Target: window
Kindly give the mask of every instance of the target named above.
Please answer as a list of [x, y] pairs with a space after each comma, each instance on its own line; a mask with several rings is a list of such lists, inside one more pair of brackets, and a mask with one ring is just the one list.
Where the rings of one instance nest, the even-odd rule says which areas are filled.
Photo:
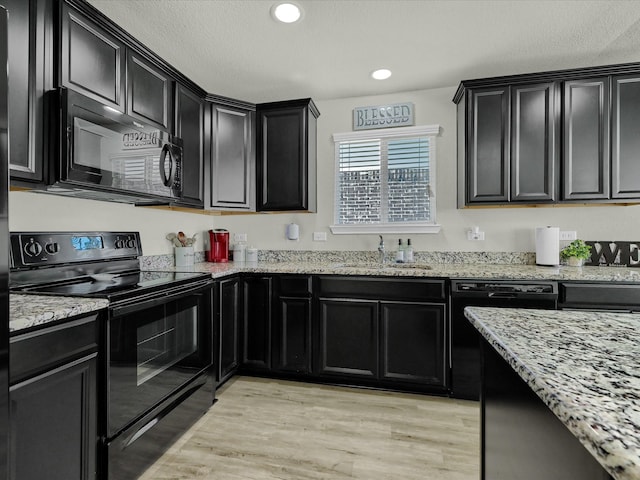
[[409, 127], [381, 130], [373, 130], [334, 135], [336, 151], [336, 188], [334, 224], [331, 228], [333, 233], [437, 233], [439, 227], [435, 222], [435, 137], [439, 131], [439, 126]]

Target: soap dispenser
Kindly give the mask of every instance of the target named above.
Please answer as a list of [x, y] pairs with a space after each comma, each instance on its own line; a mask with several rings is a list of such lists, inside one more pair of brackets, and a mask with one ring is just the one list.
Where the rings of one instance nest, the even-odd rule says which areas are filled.
[[404, 261], [407, 263], [413, 263], [414, 261], [413, 252], [413, 248], [411, 244], [411, 239], [407, 239], [407, 246], [405, 247], [404, 256]]
[[402, 239], [398, 239], [398, 246], [396, 254], [396, 262], [398, 263], [402, 263], [405, 261], [404, 254], [404, 247], [402, 243]]

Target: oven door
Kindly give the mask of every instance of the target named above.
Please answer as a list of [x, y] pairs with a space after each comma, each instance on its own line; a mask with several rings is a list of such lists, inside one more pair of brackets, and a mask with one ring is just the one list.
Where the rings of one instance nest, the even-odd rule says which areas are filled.
[[108, 393], [108, 436], [112, 437], [205, 371], [212, 371], [213, 354], [212, 301], [213, 290], [211, 281], [196, 288], [183, 287], [173, 290], [164, 290], [149, 298], [141, 299], [111, 308], [108, 324], [108, 362], [107, 367]]
[[60, 89], [59, 98], [61, 103], [60, 142], [60, 182], [107, 191], [137, 194], [143, 197], [181, 198], [181, 186], [182, 141], [169, 133], [143, 123], [78, 93], [67, 89]]

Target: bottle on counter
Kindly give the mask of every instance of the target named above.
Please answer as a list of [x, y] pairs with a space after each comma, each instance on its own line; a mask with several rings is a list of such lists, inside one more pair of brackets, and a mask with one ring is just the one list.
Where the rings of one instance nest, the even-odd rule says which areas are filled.
[[396, 262], [399, 263], [403, 263], [405, 260], [405, 255], [404, 257], [405, 252], [404, 247], [402, 243], [402, 239], [398, 239], [398, 247], [396, 253]]
[[236, 262], [245, 262], [246, 258], [246, 244], [243, 242], [238, 242], [234, 245], [233, 254], [233, 261]]
[[411, 244], [411, 239], [407, 239], [407, 244], [404, 251], [404, 262], [409, 263], [413, 263], [414, 261], [413, 252], [413, 248]]

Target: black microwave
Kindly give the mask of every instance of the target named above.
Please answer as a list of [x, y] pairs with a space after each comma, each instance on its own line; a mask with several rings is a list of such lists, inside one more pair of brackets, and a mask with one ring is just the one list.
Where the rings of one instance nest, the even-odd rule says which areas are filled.
[[72, 90], [61, 88], [49, 93], [51, 148], [49, 155], [51, 177], [47, 189], [49, 193], [86, 198], [144, 204], [168, 204], [181, 198], [182, 140], [157, 127], [146, 124], [119, 111]]

